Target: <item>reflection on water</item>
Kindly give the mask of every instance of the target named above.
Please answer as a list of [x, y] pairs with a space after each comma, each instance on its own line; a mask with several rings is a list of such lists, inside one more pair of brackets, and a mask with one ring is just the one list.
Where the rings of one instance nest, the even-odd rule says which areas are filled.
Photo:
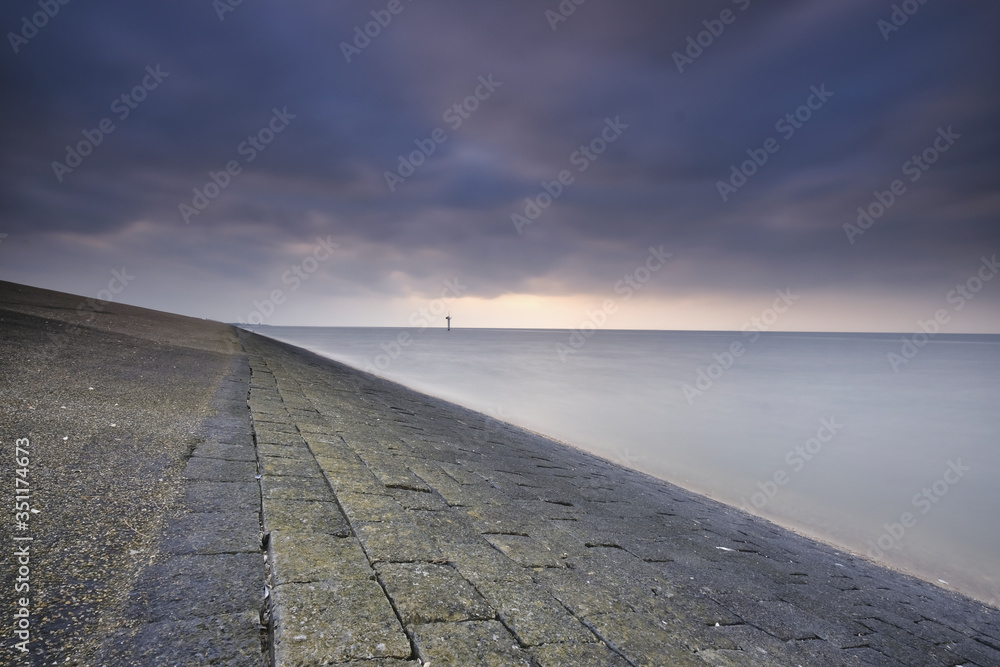
[[552, 330], [503, 330], [260, 327], [262, 333], [555, 438], [879, 560], [988, 601], [1000, 598], [1000, 532], [994, 527], [1000, 505], [1000, 336], [937, 336], [894, 370], [887, 355], [902, 353], [901, 336], [866, 334], [746, 334], [727, 332], [599, 331], [571, 353], [559, 355], [557, 344], [569, 347], [569, 332]]

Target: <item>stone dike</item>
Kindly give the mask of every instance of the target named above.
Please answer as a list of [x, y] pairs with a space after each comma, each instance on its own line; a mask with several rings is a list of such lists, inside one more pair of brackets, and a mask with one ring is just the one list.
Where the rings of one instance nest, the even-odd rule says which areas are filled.
[[[3, 602], [0, 664], [152, 665], [559, 666], [987, 666], [1000, 665], [1000, 611], [793, 533], [740, 511], [570, 447], [281, 343], [227, 325], [0, 283], [0, 442], [13, 480], [15, 440], [28, 439], [32, 513], [24, 528], [7, 516], [0, 531], [6, 554], [17, 544], [30, 543], [29, 652], [19, 651], [17, 561], [5, 555], [0, 578]], [[14, 507], [14, 484], [6, 484], [0, 502]]]

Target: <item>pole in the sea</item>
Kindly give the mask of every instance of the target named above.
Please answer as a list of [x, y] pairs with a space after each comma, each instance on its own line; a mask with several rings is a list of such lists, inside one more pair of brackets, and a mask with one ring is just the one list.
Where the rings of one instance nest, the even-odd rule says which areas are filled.
[[450, 313], [447, 317], [446, 315], [447, 327], [447, 331], [450, 331], [450, 324], [451, 318]]

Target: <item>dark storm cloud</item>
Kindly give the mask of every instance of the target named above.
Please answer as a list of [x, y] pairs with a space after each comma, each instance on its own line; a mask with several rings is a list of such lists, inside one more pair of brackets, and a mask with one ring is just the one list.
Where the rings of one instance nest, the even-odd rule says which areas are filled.
[[[242, 3], [220, 21], [210, 0], [167, 3], [69, 3], [15, 54], [7, 43], [0, 75], [6, 101], [0, 113], [3, 232], [43, 238], [47, 234], [110, 235], [141, 222], [175, 240], [149, 246], [148, 253], [173, 253], [178, 266], [223, 267], [227, 275], [252, 276], [257, 265], [285, 261], [283, 246], [330, 233], [346, 251], [336, 269], [344, 281], [389, 294], [401, 289], [390, 273], [409, 275], [416, 290], [437, 284], [441, 275], [465, 275], [479, 297], [532, 288], [556, 292], [601, 290], [651, 245], [661, 245], [687, 260], [664, 289], [734, 291], [798, 284], [836, 289], [876, 283], [888, 287], [934, 286], [997, 247], [999, 68], [995, 38], [1000, 12], [993, 2], [926, 3], [886, 40], [876, 22], [891, 17], [891, 4], [863, 2], [617, 2], [589, 0], [552, 30], [545, 14], [560, 3], [401, 0], [402, 11], [346, 63], [342, 46], [387, 3]], [[863, 235], [850, 244], [843, 228], [901, 173], [901, 166], [949, 127], [962, 138]], [[576, 180], [519, 236], [510, 218], [565, 168]], [[187, 226], [178, 208], [232, 159], [243, 171]], [[108, 116], [116, 129], [60, 183], [51, 164]], [[392, 193], [383, 175], [437, 128], [449, 138]], [[781, 147], [725, 202], [716, 185], [771, 136]], [[608, 118], [629, 126], [582, 174], [570, 162], [580, 145], [600, 135]], [[274, 108], [295, 116], [271, 144], [249, 164], [237, 146], [269, 123]], [[123, 120], [109, 106], [158, 66], [170, 74]], [[442, 115], [476, 91], [482, 76], [500, 84], [456, 130]], [[676, 56], [724, 11], [734, 20], [679, 72]], [[786, 137], [774, 123], [802, 106], [818, 88], [834, 93]], [[19, 32], [22, 17], [38, 11], [38, 3], [19, 1], [0, 9], [0, 28]]]

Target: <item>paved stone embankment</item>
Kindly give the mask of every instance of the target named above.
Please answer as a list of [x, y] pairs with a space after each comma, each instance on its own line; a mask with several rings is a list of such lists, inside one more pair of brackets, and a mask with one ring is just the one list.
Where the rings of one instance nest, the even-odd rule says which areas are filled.
[[262, 473], [263, 523], [268, 542], [275, 656], [279, 665], [485, 665], [588, 666], [609, 665], [706, 666], [1000, 666], [1000, 614], [994, 609], [815, 542], [705, 498], [489, 418], [350, 369], [289, 346], [241, 332], [252, 370], [250, 405]]
[[[23, 527], [0, 515], [0, 664], [116, 666], [209, 665], [236, 667], [338, 664], [364, 667], [517, 665], [586, 667], [603, 665], [1000, 666], [999, 611], [812, 541], [692, 493], [475, 413], [230, 326], [74, 297], [0, 282], [0, 460], [12, 461], [14, 440], [29, 438], [32, 515]], [[23, 656], [16, 647], [13, 537], [29, 537], [30, 543], [30, 651]], [[15, 465], [9, 463], [0, 492], [2, 507], [13, 508]]]

